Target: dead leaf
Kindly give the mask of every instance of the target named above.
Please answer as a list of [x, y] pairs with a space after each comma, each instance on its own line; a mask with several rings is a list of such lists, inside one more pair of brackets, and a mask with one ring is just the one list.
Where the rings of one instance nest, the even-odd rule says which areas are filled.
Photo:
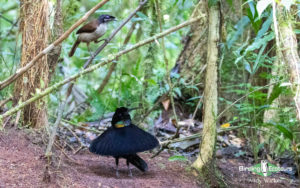
[[170, 103], [170, 100], [168, 99], [163, 101], [162, 102], [162, 103], [164, 107], [165, 110], [167, 111], [169, 107]]
[[179, 120], [178, 125], [183, 126], [190, 127], [194, 127], [194, 120], [192, 119], [186, 119], [182, 121], [180, 121]]

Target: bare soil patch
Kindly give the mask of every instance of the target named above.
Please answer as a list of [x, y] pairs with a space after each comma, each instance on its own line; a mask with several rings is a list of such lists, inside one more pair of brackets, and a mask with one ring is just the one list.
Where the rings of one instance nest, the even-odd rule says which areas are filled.
[[[115, 163], [114, 158], [98, 156], [90, 153], [86, 150], [81, 151], [75, 155], [70, 152], [65, 152], [72, 160], [68, 159], [58, 150], [56, 154], [56, 165], [50, 168], [50, 173], [51, 181], [48, 183], [43, 182], [44, 173], [47, 162], [43, 156], [45, 151], [44, 146], [32, 143], [35, 138], [30, 134], [25, 133], [23, 130], [16, 130], [12, 128], [0, 133], [0, 187], [70, 187], [112, 188], [135, 187], [141, 188], [162, 187], [181, 187], [185, 188], [204, 187], [205, 182], [199, 182], [192, 174], [189, 169], [189, 165], [185, 162], [172, 162], [168, 161], [170, 154], [164, 152], [154, 159], [149, 158], [153, 154], [147, 153], [140, 153], [141, 157], [148, 163], [149, 171], [144, 174], [131, 165], [133, 177], [129, 177], [125, 160], [121, 158], [119, 169], [120, 178], [117, 178], [115, 174]], [[299, 181], [292, 178], [285, 174], [281, 173], [274, 174], [269, 177], [262, 177], [252, 173], [239, 172], [238, 167], [241, 165], [248, 166], [252, 165], [240, 159], [223, 159], [217, 161], [217, 166], [224, 175], [224, 178], [231, 187], [270, 187], [274, 188], [281, 187], [299, 187]]]

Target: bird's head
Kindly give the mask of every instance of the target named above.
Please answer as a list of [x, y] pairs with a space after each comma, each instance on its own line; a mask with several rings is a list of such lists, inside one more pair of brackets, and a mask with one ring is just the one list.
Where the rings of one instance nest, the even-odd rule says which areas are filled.
[[100, 15], [98, 19], [100, 22], [101, 23], [108, 23], [108, 22], [116, 20], [114, 16], [108, 15], [104, 14], [106, 15]]
[[129, 113], [129, 109], [125, 107], [119, 107], [121, 108], [117, 108], [113, 116], [112, 121], [112, 126], [114, 126], [116, 128], [121, 128], [127, 126], [129, 126], [131, 123], [131, 118]]

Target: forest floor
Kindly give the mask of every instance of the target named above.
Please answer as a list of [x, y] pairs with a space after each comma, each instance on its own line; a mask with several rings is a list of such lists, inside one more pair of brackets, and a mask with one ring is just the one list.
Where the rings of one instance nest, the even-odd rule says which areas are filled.
[[[125, 161], [121, 159], [119, 168], [120, 177], [116, 179], [115, 172], [115, 164], [113, 158], [103, 157], [97, 156], [90, 153], [86, 150], [82, 150], [75, 155], [65, 150], [65, 154], [59, 151], [55, 160], [57, 168], [52, 166], [50, 169], [50, 174], [45, 173], [47, 161], [44, 157], [45, 147], [35, 141], [38, 136], [34, 136], [23, 130], [17, 130], [14, 128], [10, 128], [0, 133], [0, 187], [70, 187], [104, 187], [102, 188], [133, 187], [143, 188], [150, 187], [182, 187], [187, 188], [200, 187], [204, 187], [205, 183], [195, 177], [191, 171], [187, 162], [172, 162], [168, 161], [170, 154], [164, 152], [154, 159], [150, 158], [151, 154], [142, 152], [141, 156], [147, 161], [149, 168], [149, 172], [143, 173], [132, 167], [133, 178], [129, 177]], [[291, 178], [287, 174], [279, 173], [273, 174], [268, 177], [264, 177], [251, 173], [244, 173], [239, 172], [239, 166], [250, 166], [245, 161], [237, 159], [223, 159], [217, 160], [217, 168], [224, 174], [224, 178], [230, 187], [299, 187], [299, 181]], [[46, 183], [42, 180], [46, 177], [50, 177], [50, 182]]]

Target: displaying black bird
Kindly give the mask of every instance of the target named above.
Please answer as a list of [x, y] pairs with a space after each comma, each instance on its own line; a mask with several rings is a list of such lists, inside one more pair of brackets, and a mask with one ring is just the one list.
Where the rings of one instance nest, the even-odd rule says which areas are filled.
[[125, 107], [121, 107], [116, 109], [112, 119], [112, 126], [109, 128], [102, 134], [94, 140], [92, 142], [89, 148], [90, 152], [101, 155], [108, 156], [112, 156], [115, 158], [116, 166], [116, 176], [119, 176], [118, 170], [119, 158], [125, 158], [127, 166], [129, 171], [129, 175], [132, 176], [131, 168], [130, 170], [129, 165], [130, 163], [136, 167], [140, 170], [144, 172], [148, 170], [147, 163], [141, 158], [136, 153], [152, 149], [158, 146], [158, 140], [152, 135], [139, 128], [135, 125], [131, 123], [131, 118], [129, 114], [129, 110]]
[[78, 35], [77, 39], [69, 53], [69, 57], [72, 57], [81, 41], [87, 43], [88, 50], [90, 51], [89, 48], [89, 43], [92, 42], [100, 42], [96, 40], [105, 34], [105, 33], [107, 29], [107, 23], [115, 20], [115, 18], [114, 16], [106, 15], [102, 15], [97, 19], [93, 20], [81, 27], [76, 33]]

